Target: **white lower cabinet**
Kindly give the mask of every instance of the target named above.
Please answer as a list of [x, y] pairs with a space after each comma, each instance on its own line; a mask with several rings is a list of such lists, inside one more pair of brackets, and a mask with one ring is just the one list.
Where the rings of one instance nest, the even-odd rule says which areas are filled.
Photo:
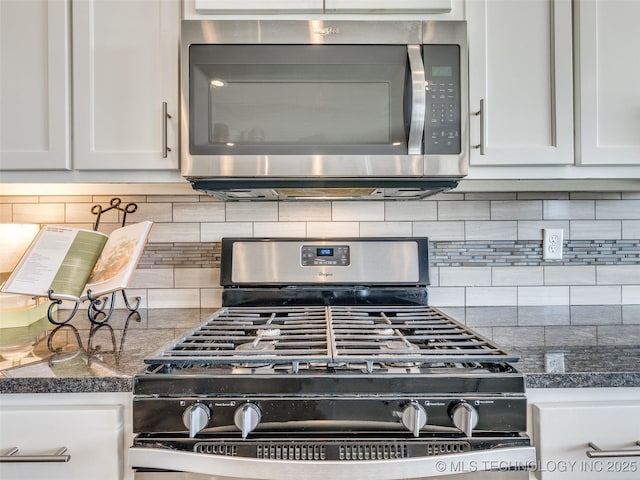
[[640, 446], [636, 442], [640, 441], [640, 395], [615, 395], [616, 389], [601, 389], [612, 391], [609, 398], [600, 391], [590, 400], [587, 392], [578, 392], [573, 397], [569, 389], [566, 400], [533, 402], [531, 412], [531, 429], [538, 456], [535, 477], [541, 480], [570, 480], [574, 479], [587, 480], [623, 480], [640, 478]]
[[[0, 479], [5, 480], [86, 480], [121, 480], [133, 478], [126, 464], [126, 448], [130, 439], [129, 394], [38, 394], [24, 395], [0, 395], [0, 453], [3, 457], [0, 462]], [[59, 462], [56, 453], [66, 446], [66, 451], [60, 455], [69, 455], [68, 462]], [[18, 450], [9, 457], [21, 458], [21, 462], [9, 461], [7, 456], [15, 446]]]

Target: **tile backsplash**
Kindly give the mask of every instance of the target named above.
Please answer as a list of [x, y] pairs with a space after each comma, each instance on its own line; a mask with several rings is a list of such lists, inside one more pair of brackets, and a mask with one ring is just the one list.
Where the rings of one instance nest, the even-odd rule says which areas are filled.
[[[135, 202], [139, 209], [127, 217], [127, 223], [150, 219], [156, 223], [128, 295], [140, 295], [146, 308], [213, 308], [219, 306], [221, 294], [219, 283], [220, 239], [224, 237], [310, 237], [427, 236], [431, 242], [430, 303], [496, 341], [516, 346], [640, 345], [640, 192], [581, 192], [443, 193], [422, 201], [396, 202], [355, 201], [333, 202], [221, 202], [195, 193], [188, 195], [117, 195], [124, 203]], [[112, 196], [0, 196], [0, 223], [68, 224], [91, 229], [96, 218], [90, 211], [96, 203], [108, 208]], [[542, 260], [542, 237], [545, 228], [564, 229], [563, 260]], [[119, 226], [120, 219], [112, 210], [100, 220], [100, 229], [107, 232]]]

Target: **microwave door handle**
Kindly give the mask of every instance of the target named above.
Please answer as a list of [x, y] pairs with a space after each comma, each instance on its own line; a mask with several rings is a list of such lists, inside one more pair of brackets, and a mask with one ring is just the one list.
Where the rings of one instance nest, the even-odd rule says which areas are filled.
[[411, 103], [412, 107], [408, 143], [408, 154], [422, 154], [422, 141], [425, 123], [426, 107], [426, 90], [424, 65], [422, 60], [421, 47], [418, 45], [407, 45], [408, 52], [409, 66], [411, 75], [412, 93], [412, 99]]

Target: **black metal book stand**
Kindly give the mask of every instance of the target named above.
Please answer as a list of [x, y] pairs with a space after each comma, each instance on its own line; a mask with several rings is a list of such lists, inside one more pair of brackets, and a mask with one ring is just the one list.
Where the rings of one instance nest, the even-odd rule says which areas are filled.
[[[87, 290], [87, 297], [90, 303], [87, 309], [88, 318], [93, 325], [100, 325], [105, 323], [110, 319], [115, 307], [116, 291], [106, 295], [93, 297], [91, 290]], [[109, 207], [105, 209], [99, 204], [93, 206], [91, 212], [97, 216], [93, 228], [96, 232], [98, 230], [102, 214], [114, 210], [117, 212], [122, 212], [122, 218], [121, 227], [125, 227], [127, 214], [136, 212], [138, 207], [136, 203], [128, 203], [122, 207], [120, 198], [115, 197], [111, 199]], [[63, 325], [67, 323], [74, 317], [77, 312], [81, 302], [77, 301], [70, 313], [66, 318], [62, 320], [55, 318], [54, 311], [57, 306], [61, 304], [63, 300], [54, 297], [53, 289], [48, 291], [49, 297], [52, 303], [49, 306], [47, 314], [49, 321], [56, 325]], [[131, 312], [137, 312], [141, 300], [140, 296], [135, 298], [135, 304], [131, 304], [127, 296], [125, 289], [120, 290], [125, 306]]]

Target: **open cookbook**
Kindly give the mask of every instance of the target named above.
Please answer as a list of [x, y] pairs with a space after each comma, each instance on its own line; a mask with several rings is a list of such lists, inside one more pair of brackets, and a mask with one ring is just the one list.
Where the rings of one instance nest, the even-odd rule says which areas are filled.
[[145, 221], [116, 229], [109, 235], [100, 232], [64, 226], [47, 225], [42, 228], [22, 257], [2, 288], [3, 292], [37, 296], [44, 296], [56, 299], [80, 302], [90, 298], [96, 298], [128, 287], [148, 239], [153, 222]]

